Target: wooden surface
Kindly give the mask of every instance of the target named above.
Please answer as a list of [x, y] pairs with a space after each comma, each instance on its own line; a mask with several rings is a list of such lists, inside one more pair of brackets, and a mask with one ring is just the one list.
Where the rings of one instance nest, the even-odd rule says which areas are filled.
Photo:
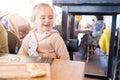
[[69, 61], [59, 60], [55, 59], [57, 60], [54, 60], [52, 64], [51, 69], [52, 73], [51, 71], [52, 75], [52, 80], [83, 80], [84, 76], [84, 69], [85, 65], [84, 62], [73, 61]]
[[88, 29], [84, 30], [80, 29], [82, 30], [76, 30], [74, 31], [75, 35], [79, 35], [77, 34], [82, 33], [88, 34], [92, 32], [91, 30], [86, 30]]
[[[50, 80], [49, 76], [50, 78], [50, 75], [51, 75], [51, 80], [83, 80], [84, 76], [84, 72], [85, 64], [84, 62], [72, 61], [66, 60], [54, 59], [51, 65], [51, 62], [50, 65], [50, 73], [52, 73], [46, 78], [41, 78], [41, 77], [37, 79], [38, 78], [21, 79], [22, 78], [18, 79], [15, 78], [11, 79], [3, 79], [6, 80]], [[37, 63], [41, 65], [39, 61], [38, 61], [36, 57], [21, 56], [19, 55], [6, 54], [5, 56], [5, 54], [3, 55], [0, 54], [0, 66], [3, 65], [3, 67], [1, 67], [5, 69], [3, 70], [6, 71], [4, 70], [9, 71], [11, 72], [8, 72], [9, 73], [10, 75], [9, 74], [8, 78], [13, 76], [13, 74], [11, 74], [10, 73], [13, 71], [14, 73], [16, 70], [16, 74], [15, 75], [19, 74], [19, 77], [24, 74], [26, 74], [23, 76], [28, 76], [24, 66], [27, 62], [27, 64], [30, 63]], [[4, 74], [5, 75], [5, 73], [7, 73], [7, 72], [5, 72], [1, 71], [4, 69], [1, 69], [0, 67], [0, 73], [2, 73], [3, 72]], [[14, 66], [10, 67], [12, 66], [8, 66], [12, 64]], [[1, 77], [5, 77], [3, 76], [1, 76], [0, 75], [0, 79]], [[49, 64], [47, 63], [45, 62], [45, 64]], [[5, 68], [4, 66], [5, 64]], [[49, 72], [47, 73], [49, 74]]]
[[6, 78], [8, 80], [21, 80], [19, 79], [24, 80], [51, 80], [51, 78], [50, 74], [51, 76], [50, 71], [50, 65], [46, 63], [33, 63], [39, 65], [39, 69], [40, 69], [46, 72], [46, 75], [34, 78], [31, 77], [30, 73], [27, 69], [27, 68], [26, 64], [0, 64], [0, 78]]

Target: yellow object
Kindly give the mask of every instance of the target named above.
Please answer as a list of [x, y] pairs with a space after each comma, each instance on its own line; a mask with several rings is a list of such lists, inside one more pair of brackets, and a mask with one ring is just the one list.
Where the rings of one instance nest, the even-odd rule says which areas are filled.
[[82, 18], [82, 16], [80, 15], [76, 15], [75, 18], [76, 21], [79, 22], [80, 22], [80, 21]]
[[109, 49], [110, 37], [110, 28], [105, 28], [107, 29], [104, 29], [102, 36], [101, 36], [99, 41], [99, 45], [103, 52], [108, 55]]

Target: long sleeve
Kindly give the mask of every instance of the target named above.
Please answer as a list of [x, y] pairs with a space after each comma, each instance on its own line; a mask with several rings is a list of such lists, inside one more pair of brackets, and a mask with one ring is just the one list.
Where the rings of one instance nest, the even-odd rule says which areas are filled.
[[28, 55], [28, 51], [27, 53], [28, 49], [29, 36], [28, 35], [23, 39], [21, 47], [18, 52], [18, 54], [27, 55]]
[[23, 40], [21, 47], [18, 53], [19, 54], [27, 55], [32, 56], [38, 56], [38, 52], [36, 51], [37, 47], [37, 43], [33, 33], [33, 31], [31, 31], [31, 33], [30, 31], [28, 35], [26, 35], [26, 36]]
[[54, 36], [52, 40], [52, 45], [54, 48], [58, 58], [60, 59], [69, 60], [70, 58], [69, 59], [69, 54], [66, 46], [61, 36], [56, 34], [54, 34]]

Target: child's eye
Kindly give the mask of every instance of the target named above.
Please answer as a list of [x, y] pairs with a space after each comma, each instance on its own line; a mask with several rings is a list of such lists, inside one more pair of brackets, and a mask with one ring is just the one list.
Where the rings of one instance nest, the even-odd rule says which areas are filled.
[[49, 19], [53, 19], [53, 16], [49, 16]]
[[51, 19], [53, 19], [53, 17], [48, 18]]
[[40, 19], [45, 19], [45, 17], [41, 17]]

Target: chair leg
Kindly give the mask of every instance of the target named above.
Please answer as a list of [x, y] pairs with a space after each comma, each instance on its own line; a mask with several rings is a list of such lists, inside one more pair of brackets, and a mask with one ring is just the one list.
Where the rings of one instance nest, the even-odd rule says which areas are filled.
[[87, 45], [87, 51], [86, 58], [86, 62], [89, 62], [90, 58], [94, 55], [94, 50], [95, 52], [94, 47], [95, 46]]
[[87, 48], [86, 60], [86, 62], [89, 62], [90, 54], [90, 45], [88, 45]]
[[73, 60], [73, 52], [69, 52], [70, 58], [70, 60]]

